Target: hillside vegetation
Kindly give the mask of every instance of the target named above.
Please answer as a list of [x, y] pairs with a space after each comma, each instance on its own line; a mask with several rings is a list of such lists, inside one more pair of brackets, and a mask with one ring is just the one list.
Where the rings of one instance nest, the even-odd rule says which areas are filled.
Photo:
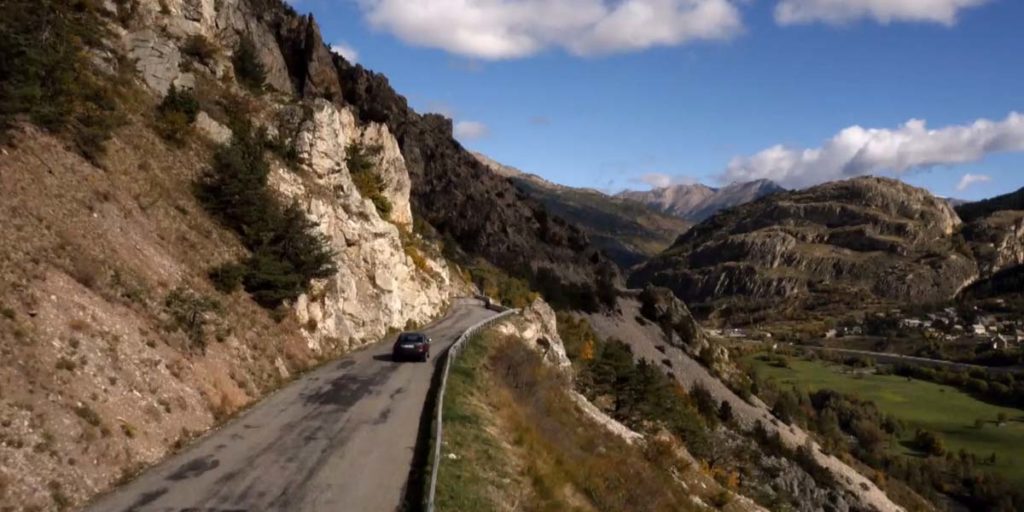
[[972, 222], [981, 218], [989, 216], [995, 212], [1009, 210], [1024, 210], [1024, 188], [1014, 192], [985, 200], [963, 204], [956, 207], [956, 211], [964, 222]]
[[879, 178], [860, 178], [821, 185], [802, 191], [777, 194], [721, 213], [691, 229], [669, 249], [631, 274], [630, 283], [636, 286], [648, 283], [668, 287], [699, 311], [742, 324], [760, 322], [767, 318], [814, 318], [905, 303], [927, 303], [948, 301], [980, 275], [971, 249], [959, 234], [962, 223], [950, 206], [927, 192], [896, 181]]
[[[761, 379], [762, 396], [774, 402], [777, 412], [788, 421], [810, 426], [838, 450], [849, 450], [871, 466], [882, 469], [890, 477], [904, 480], [923, 495], [934, 499], [945, 493], [977, 510], [1014, 510], [1024, 501], [1024, 495], [1010, 491], [1024, 479], [1019, 460], [1024, 414], [1021, 410], [988, 404], [952, 387], [893, 375], [874, 374], [824, 362], [760, 355], [747, 359]], [[842, 431], [852, 435], [844, 439]]]
[[[724, 511], [758, 510], [751, 502], [735, 499], [723, 486], [705, 474], [667, 438], [649, 441], [642, 445], [628, 443], [583, 414], [569, 394], [572, 388], [565, 375], [543, 363], [540, 356], [515, 337], [503, 337], [492, 331], [473, 338], [454, 364], [445, 401], [445, 442], [438, 484], [437, 509], [456, 511], [498, 510], [653, 511], [703, 510], [709, 505]], [[626, 365], [632, 365], [632, 357], [627, 355]]]

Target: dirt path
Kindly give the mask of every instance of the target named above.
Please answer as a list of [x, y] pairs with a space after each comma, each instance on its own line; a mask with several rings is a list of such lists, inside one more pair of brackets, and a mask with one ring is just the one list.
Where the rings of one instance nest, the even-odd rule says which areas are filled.
[[[642, 326], [632, 319], [640, 316], [640, 305], [634, 301], [621, 301], [622, 315], [618, 316], [591, 315], [587, 317], [596, 331], [604, 336], [617, 338], [628, 343], [637, 356], [659, 364], [666, 358], [671, 362], [671, 368], [665, 366], [683, 386], [689, 389], [698, 384], [705, 388], [719, 401], [729, 401], [735, 416], [742, 426], [750, 428], [759, 420], [769, 432], [775, 431], [788, 446], [794, 449], [807, 444], [808, 435], [801, 428], [786, 425], [776, 420], [766, 405], [755, 397], [748, 403], [733, 392], [701, 365], [679, 349], [667, 346], [664, 354], [657, 347], [666, 345], [661, 330], [652, 324]], [[871, 507], [881, 512], [895, 512], [904, 510], [891, 501], [881, 489], [850, 466], [833, 456], [823, 453], [815, 442], [813, 446], [815, 457], [820, 465], [828, 469], [843, 486], [859, 499], [864, 506]]]
[[97, 500], [87, 511], [94, 512], [150, 511], [168, 512], [245, 511], [318, 511], [377, 512], [392, 511], [401, 507], [419, 432], [421, 415], [439, 354], [467, 328], [494, 314], [476, 301], [465, 301], [455, 304], [447, 316], [423, 330], [434, 339], [431, 364], [391, 362], [389, 340], [373, 345], [313, 372], [275, 394], [182, 453], [172, 457], [120, 489]]

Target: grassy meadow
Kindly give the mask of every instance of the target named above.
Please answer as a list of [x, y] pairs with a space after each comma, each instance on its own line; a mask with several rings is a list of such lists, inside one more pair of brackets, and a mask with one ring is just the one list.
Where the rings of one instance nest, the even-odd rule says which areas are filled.
[[[809, 361], [793, 358], [789, 359], [789, 368], [778, 367], [757, 359], [756, 354], [744, 358], [763, 377], [775, 380], [784, 387], [792, 385], [808, 390], [829, 389], [873, 401], [880, 410], [902, 420], [906, 424], [908, 437], [919, 427], [941, 434], [949, 450], [956, 452], [962, 449], [984, 458], [993, 453], [997, 454], [997, 462], [993, 469], [1012, 481], [1024, 485], [1024, 410], [997, 406], [980, 401], [952, 387], [890, 375], [858, 374], [843, 366], [820, 361]], [[996, 421], [1000, 414], [1005, 414], [1009, 421], [1001, 425]], [[985, 421], [980, 429], [975, 425], [978, 419]], [[910, 451], [900, 447], [906, 454], [913, 455]]]

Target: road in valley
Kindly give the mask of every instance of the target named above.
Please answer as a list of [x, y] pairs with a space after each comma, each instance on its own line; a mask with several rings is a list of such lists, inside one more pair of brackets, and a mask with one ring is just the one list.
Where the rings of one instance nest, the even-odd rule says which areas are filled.
[[977, 365], [952, 361], [909, 356], [895, 353], [878, 352], [808, 345], [792, 345], [793, 348], [798, 348], [821, 352], [829, 352], [846, 355], [867, 357], [873, 359], [876, 363], [914, 365], [967, 371], [974, 370], [997, 373], [1018, 373], [1024, 370], [1018, 366], [1010, 366], [1002, 367]]
[[238, 512], [287, 511], [390, 512], [402, 507], [420, 427], [421, 419], [438, 356], [469, 327], [495, 314], [476, 301], [463, 300], [454, 305], [446, 317], [423, 329], [434, 341], [430, 363], [393, 363], [390, 357], [391, 339], [372, 345], [316, 370], [274, 394], [191, 447], [143, 473], [138, 479], [98, 499], [87, 510], [91, 512]]

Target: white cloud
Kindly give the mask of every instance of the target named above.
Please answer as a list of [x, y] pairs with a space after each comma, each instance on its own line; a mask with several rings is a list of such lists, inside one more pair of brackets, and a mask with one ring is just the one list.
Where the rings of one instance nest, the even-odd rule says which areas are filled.
[[960, 10], [979, 6], [987, 3], [991, 0], [781, 0], [775, 10], [775, 18], [778, 23], [785, 25], [821, 22], [832, 24], [843, 24], [867, 18], [886, 25], [895, 22], [926, 22], [943, 24], [949, 26], [955, 24]]
[[629, 181], [636, 183], [645, 184], [653, 188], [664, 188], [675, 185], [690, 184], [698, 183], [693, 177], [682, 175], [671, 175], [663, 173], [649, 172]]
[[358, 0], [371, 26], [392, 33], [408, 43], [441, 49], [467, 57], [491, 60], [525, 57], [551, 47], [560, 47], [578, 55], [604, 54], [637, 50], [658, 46], [673, 46], [696, 40], [727, 39], [742, 30], [740, 15], [732, 0], [416, 0]]
[[485, 137], [489, 134], [489, 128], [484, 123], [473, 121], [458, 121], [454, 127], [454, 133], [455, 137], [461, 140], [473, 140]]
[[911, 171], [942, 165], [953, 165], [978, 161], [992, 153], [1024, 151], [1024, 115], [1013, 111], [1004, 121], [978, 120], [967, 125], [951, 126], [940, 129], [928, 129], [924, 120], [911, 120], [897, 129], [867, 129], [857, 126], [844, 129], [819, 148], [803, 149], [775, 146], [748, 157], [737, 157], [731, 161], [721, 178], [725, 182], [770, 179], [790, 188], [800, 188], [828, 181], [861, 175], [885, 173], [898, 175]]
[[961, 192], [964, 191], [975, 184], [989, 182], [993, 179], [987, 175], [983, 175], [967, 173], [962, 177], [957, 186], [956, 190]]
[[331, 50], [345, 58], [348, 61], [353, 64], [357, 63], [359, 59], [359, 52], [353, 47], [347, 43], [341, 42], [342, 43], [337, 43], [331, 46]]

